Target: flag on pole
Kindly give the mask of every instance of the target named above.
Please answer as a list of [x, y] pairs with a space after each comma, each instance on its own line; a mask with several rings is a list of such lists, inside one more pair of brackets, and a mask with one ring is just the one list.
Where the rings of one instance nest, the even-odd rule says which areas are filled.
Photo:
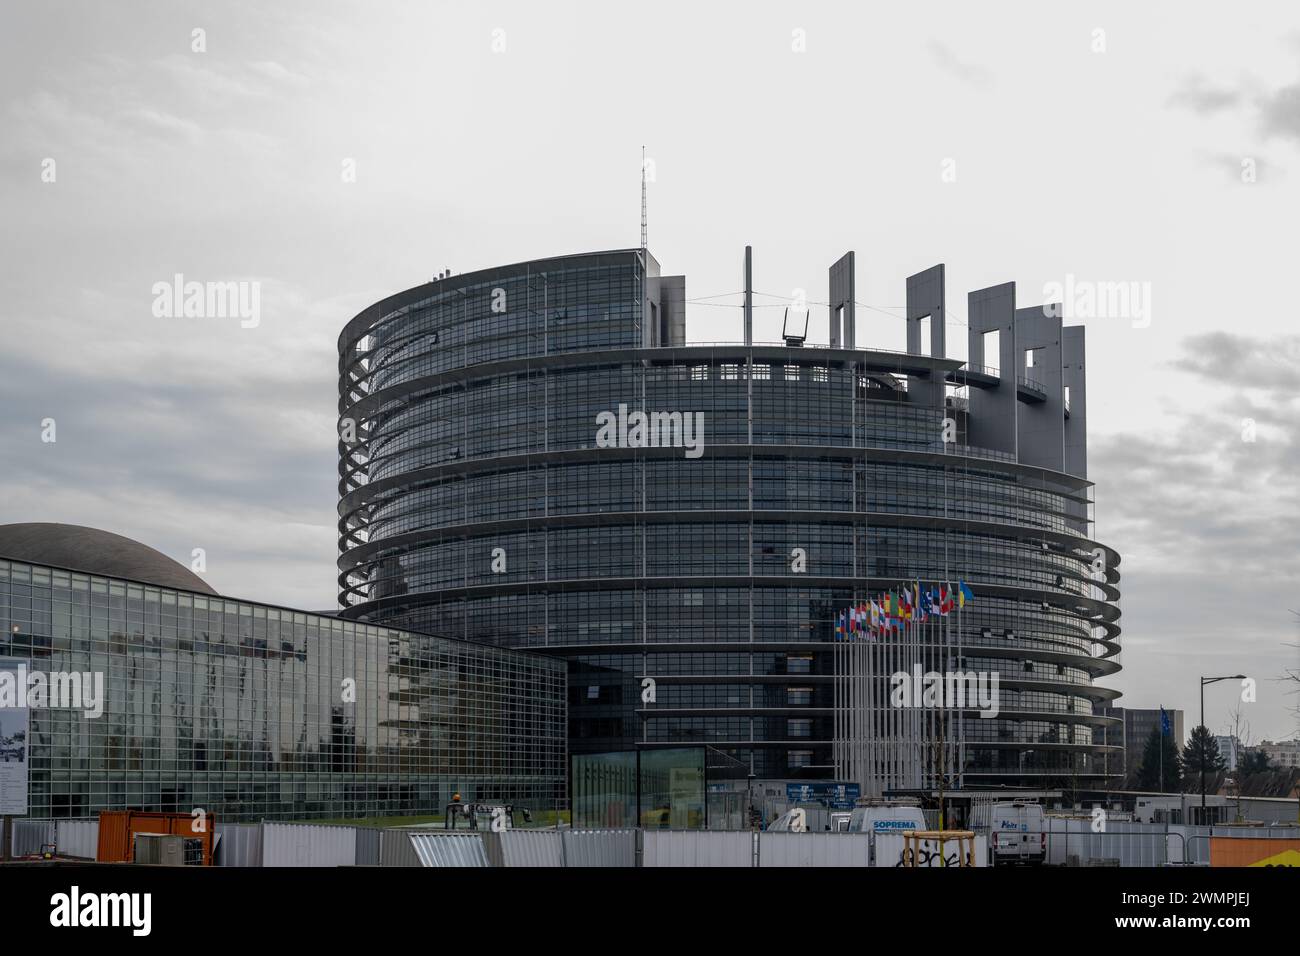
[[974, 597], [973, 593], [964, 581], [959, 581], [958, 602], [958, 607], [962, 608], [967, 601], [973, 601]]
[[1169, 736], [1171, 732], [1171, 728], [1169, 716], [1165, 709], [1161, 705], [1160, 712], [1161, 732], [1162, 736]]

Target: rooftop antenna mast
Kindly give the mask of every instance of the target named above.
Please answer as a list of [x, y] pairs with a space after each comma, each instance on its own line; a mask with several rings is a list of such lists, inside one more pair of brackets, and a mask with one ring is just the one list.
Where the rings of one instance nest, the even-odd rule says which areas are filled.
[[647, 211], [645, 146], [643, 144], [642, 150], [641, 215], [641, 249], [648, 249]]

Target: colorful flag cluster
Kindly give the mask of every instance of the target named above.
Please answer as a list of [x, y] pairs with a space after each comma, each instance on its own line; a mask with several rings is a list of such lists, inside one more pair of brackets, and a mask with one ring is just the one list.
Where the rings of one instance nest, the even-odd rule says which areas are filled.
[[943, 618], [974, 599], [974, 594], [963, 580], [955, 586], [951, 584], [935, 584], [924, 588], [919, 582], [886, 593], [839, 612], [835, 624], [835, 640], [854, 640], [858, 634], [874, 637], [884, 637], [900, 633], [904, 625], [924, 622], [932, 618]]

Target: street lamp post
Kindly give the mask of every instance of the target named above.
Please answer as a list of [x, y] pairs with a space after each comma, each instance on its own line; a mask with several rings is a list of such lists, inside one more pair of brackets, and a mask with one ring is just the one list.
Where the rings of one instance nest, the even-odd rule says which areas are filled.
[[[1204, 689], [1206, 685], [1225, 680], [1240, 680], [1245, 679], [1245, 675], [1240, 674], [1220, 677], [1200, 677], [1200, 725], [1208, 739], [1208, 729], [1205, 724], [1204, 707]], [[1199, 758], [1200, 768], [1200, 785], [1202, 817], [1201, 822], [1203, 826], [1207, 817], [1206, 806], [1206, 787], [1205, 776], [1206, 748], [1207, 739], [1203, 739]]]

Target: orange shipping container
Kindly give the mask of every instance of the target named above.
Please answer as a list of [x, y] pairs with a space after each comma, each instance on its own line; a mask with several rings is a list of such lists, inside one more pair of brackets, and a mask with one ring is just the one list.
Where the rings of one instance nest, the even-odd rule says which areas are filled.
[[135, 837], [136, 833], [167, 834], [202, 840], [202, 865], [211, 867], [215, 818], [209, 814], [204, 820], [202, 832], [195, 832], [193, 828], [199, 822], [189, 814], [156, 813], [137, 811], [101, 811], [99, 819], [97, 857], [99, 862], [133, 862]]
[[1264, 838], [1241, 838], [1211, 837], [1210, 842], [1211, 867], [1247, 867], [1256, 866], [1265, 867], [1276, 866], [1295, 867], [1300, 866], [1300, 839]]

